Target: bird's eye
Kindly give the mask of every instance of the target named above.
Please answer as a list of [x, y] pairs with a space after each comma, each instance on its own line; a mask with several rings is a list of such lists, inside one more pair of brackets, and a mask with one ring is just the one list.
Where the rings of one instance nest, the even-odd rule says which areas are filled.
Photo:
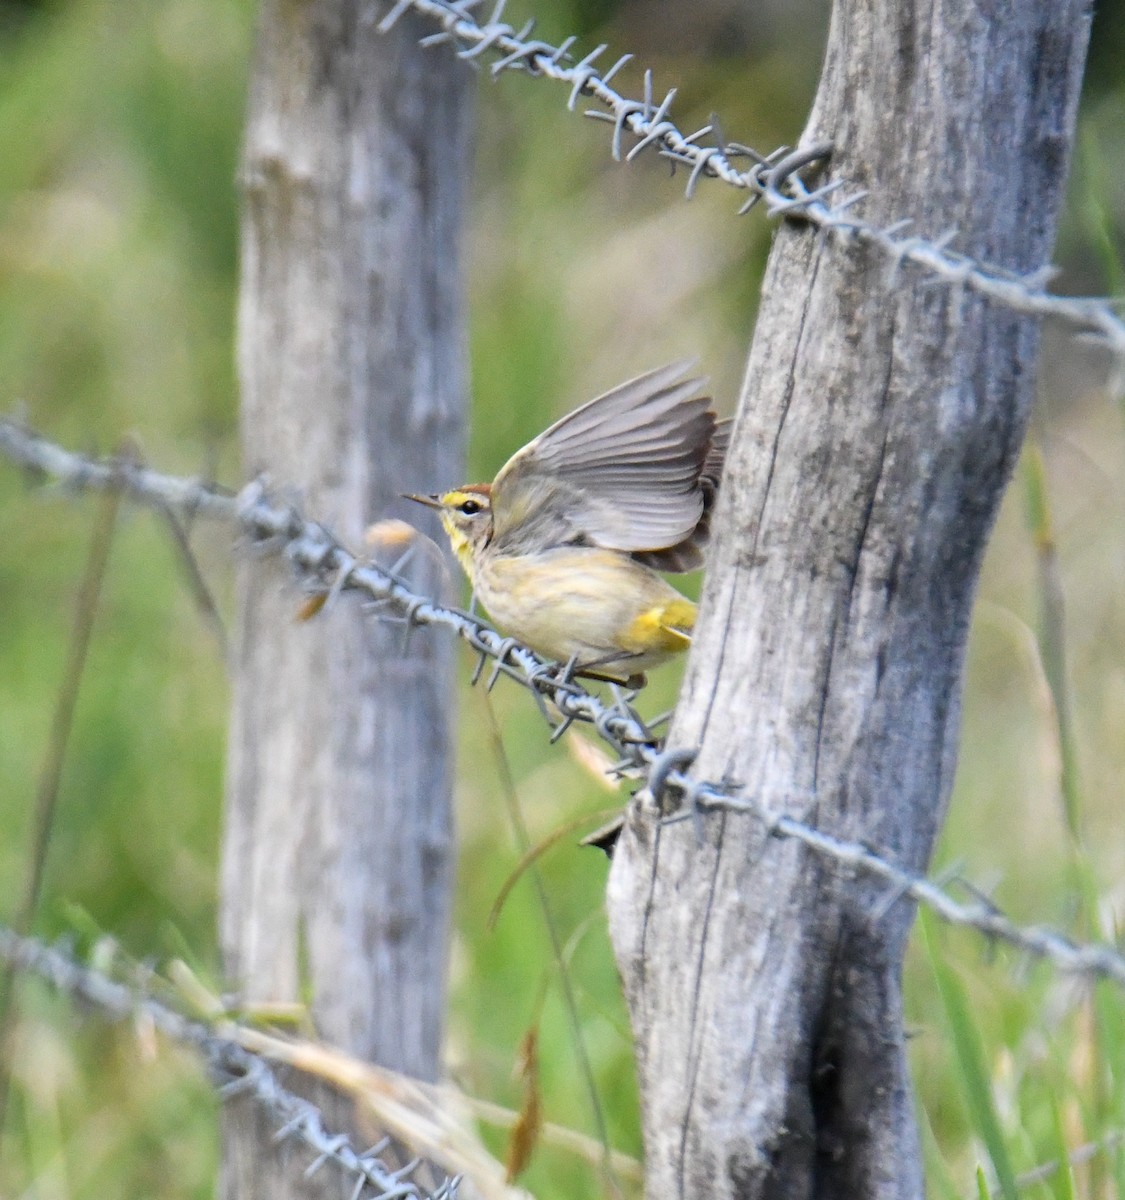
[[459, 511], [466, 515], [474, 515], [480, 512], [482, 506], [476, 500], [468, 499], [459, 506]]

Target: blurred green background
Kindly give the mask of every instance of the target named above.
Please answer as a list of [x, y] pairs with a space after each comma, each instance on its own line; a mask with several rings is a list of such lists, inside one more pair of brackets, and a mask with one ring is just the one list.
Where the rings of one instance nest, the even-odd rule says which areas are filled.
[[[162, 469], [238, 480], [232, 338], [237, 270], [236, 164], [254, 16], [251, 0], [0, 1], [0, 410], [21, 403], [30, 421], [68, 445], [109, 451], [127, 432]], [[1125, 761], [1125, 433], [1122, 410], [1107, 393], [1105, 356], [1049, 328], [1034, 442], [1008, 497], [987, 559], [969, 654], [961, 770], [935, 865], [957, 864], [1020, 917], [1112, 937], [1125, 898], [1119, 814]], [[485, 477], [556, 414], [632, 373], [685, 354], [700, 358], [723, 409], [733, 406], [771, 230], [758, 215], [736, 220], [734, 196], [703, 186], [690, 204], [659, 162], [611, 163], [606, 127], [566, 114], [562, 88], [510, 75], [482, 86], [469, 260], [474, 397], [473, 475]], [[78, 705], [36, 930], [109, 930], [136, 959], [184, 956], [215, 980], [216, 874], [227, 697], [223, 667], [165, 533], [150, 513], [123, 513]], [[934, 1196], [975, 1195], [975, 1169], [1015, 1173], [1125, 1129], [1122, 997], [1086, 991], [979, 939], [938, 929], [914, 946], [907, 971], [914, 1065]], [[204, 1197], [214, 1192], [217, 1103], [190, 1057], [148, 1045], [32, 985], [21, 985], [14, 1043], [15, 1087], [0, 1148], [0, 1195], [14, 1197]], [[448, 1056], [455, 1076], [471, 1093], [517, 1105], [513, 1061], [542, 993], [543, 1092], [548, 1120], [594, 1128], [532, 889], [518, 885], [493, 933], [484, 928], [491, 903], [515, 862], [479, 694], [463, 692], [461, 754], [485, 765], [463, 778], [458, 797], [462, 848]], [[689, 127], [721, 112], [726, 135], [765, 148], [796, 139], [816, 83], [827, 4], [557, 0], [543, 13], [543, 36], [604, 40], [655, 67], [658, 87], [679, 84], [678, 114]], [[0, 463], [0, 914], [14, 912], [26, 869], [32, 807], [94, 515], [91, 503], [43, 497]], [[1099, 5], [1076, 169], [1059, 249], [1063, 290], [1098, 293], [1121, 288], [1125, 227], [1125, 4]], [[564, 839], [542, 862], [556, 917], [568, 941], [581, 1018], [614, 1143], [640, 1152], [627, 1025], [603, 922], [604, 860]], [[550, 749], [530, 698], [501, 685], [494, 699], [533, 836], [616, 802], [562, 744]], [[1113, 1197], [1125, 1191], [1124, 1156], [1114, 1149], [1026, 1191], [1030, 1195]], [[539, 1196], [600, 1196], [597, 1175], [558, 1152], [542, 1150], [525, 1181]], [[210, 582], [229, 612], [230, 561], [223, 532], [199, 529], [194, 542]], [[1073, 734], [1062, 747], [1049, 679], [1064, 640]], [[643, 700], [652, 714], [673, 698], [677, 671], [664, 670]], [[1080, 847], [1068, 833], [1059, 774], [1062, 761], [1084, 836]], [[1044, 600], [1061, 579], [1064, 621], [1044, 621]]]

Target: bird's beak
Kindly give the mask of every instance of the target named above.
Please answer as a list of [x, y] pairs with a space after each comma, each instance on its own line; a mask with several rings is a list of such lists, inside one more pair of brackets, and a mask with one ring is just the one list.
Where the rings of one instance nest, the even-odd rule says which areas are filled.
[[419, 503], [425, 506], [436, 509], [441, 509], [443, 506], [437, 494], [424, 495], [414, 494], [401, 494], [402, 497]]

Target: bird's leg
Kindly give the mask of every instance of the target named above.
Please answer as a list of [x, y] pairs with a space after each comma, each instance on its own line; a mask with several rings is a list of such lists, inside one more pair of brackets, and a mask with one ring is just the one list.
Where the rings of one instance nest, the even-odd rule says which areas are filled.
[[625, 654], [615, 652], [582, 664], [576, 671], [578, 676], [599, 681], [624, 685], [628, 690], [637, 691], [646, 685], [647, 679], [644, 673], [637, 672], [626, 675], [601, 672], [593, 668], [612, 663], [625, 662], [631, 658], [642, 657], [638, 654]]

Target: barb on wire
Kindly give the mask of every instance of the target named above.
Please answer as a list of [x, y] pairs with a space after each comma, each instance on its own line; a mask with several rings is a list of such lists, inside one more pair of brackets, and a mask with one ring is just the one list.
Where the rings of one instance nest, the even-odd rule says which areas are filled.
[[[784, 147], [767, 155], [722, 137], [717, 121], [686, 135], [668, 115], [677, 90], [672, 88], [657, 102], [650, 71], [645, 72], [642, 99], [626, 98], [610, 81], [633, 56], [623, 55], [604, 71], [594, 65], [609, 47], [603, 44], [578, 61], [572, 52], [573, 36], [556, 45], [532, 38], [534, 19], [518, 28], [502, 20], [507, 0], [497, 0], [489, 18], [479, 22], [473, 13], [482, 0], [394, 0], [376, 27], [385, 33], [410, 10], [438, 23], [439, 31], [422, 39], [424, 46], [452, 42], [459, 56], [475, 66], [489, 53], [493, 78], [514, 69], [570, 85], [568, 107], [573, 111], [580, 96], [590, 97], [604, 108], [587, 110], [586, 115], [613, 124], [612, 149], [614, 160], [630, 160], [647, 147], [689, 170], [686, 195], [691, 198], [701, 177], [716, 179], [750, 195], [739, 211], [744, 213], [763, 200], [769, 216], [805, 222], [846, 244], [860, 244], [875, 248], [895, 270], [909, 262], [948, 286], [963, 287], [1025, 316], [1058, 318], [1106, 345], [1120, 364], [1125, 358], [1125, 321], [1116, 313], [1111, 299], [1060, 296], [1046, 290], [1055, 269], [1048, 267], [1024, 275], [950, 249], [956, 230], [934, 239], [908, 235], [909, 219], [880, 227], [857, 216], [853, 210], [868, 193], [850, 190], [846, 180], [837, 179], [810, 189], [799, 172], [830, 157], [832, 146], [827, 142], [790, 151]], [[627, 132], [638, 140], [626, 152], [622, 143]], [[740, 167], [738, 159], [750, 159], [749, 167]]]
[[[236, 497], [210, 485], [162, 475], [129, 461], [101, 461], [75, 454], [9, 421], [0, 419], [0, 453], [29, 470], [48, 475], [65, 488], [118, 489], [144, 505], [192, 506], [197, 512], [236, 523], [252, 544], [284, 554], [300, 575], [326, 589], [343, 578], [342, 589], [362, 592], [379, 614], [391, 614], [412, 625], [439, 626], [454, 631], [481, 656], [474, 683], [488, 660], [493, 662], [491, 683], [503, 674], [530, 690], [553, 725], [546, 701], [552, 702], [560, 721], [589, 723], [620, 757], [613, 769], [645, 779], [647, 797], [668, 824], [691, 818], [701, 836], [703, 814], [720, 810], [747, 814], [761, 822], [767, 835], [796, 840], [828, 861], [887, 884], [889, 892], [877, 909], [880, 916], [906, 897], [924, 905], [947, 923], [971, 928], [1078, 976], [1107, 979], [1125, 989], [1125, 955], [1108, 943], [1080, 943], [1044, 926], [1019, 926], [978, 892], [962, 903], [938, 883], [908, 871], [864, 843], [841, 839], [769, 808], [738, 785], [691, 779], [689, 753], [685, 748], [666, 749], [653, 727], [660, 722], [646, 723], [631, 704], [633, 693], [618, 693], [609, 705], [567, 676], [564, 666], [548, 663], [511, 638], [505, 638], [476, 617], [415, 593], [395, 573], [354, 557], [323, 526], [302, 517], [293, 507], [274, 504], [260, 480], [250, 484]], [[678, 811], [670, 812], [669, 796], [679, 798]]]
[[391, 1168], [378, 1157], [382, 1145], [361, 1153], [355, 1150], [347, 1136], [326, 1130], [319, 1108], [284, 1087], [267, 1061], [232, 1040], [218, 1035], [201, 1022], [191, 1020], [154, 997], [82, 964], [65, 950], [0, 926], [0, 957], [11, 969], [36, 974], [61, 992], [88, 1002], [112, 1018], [125, 1019], [141, 1014], [162, 1034], [201, 1053], [218, 1081], [223, 1099], [248, 1094], [278, 1123], [274, 1141], [301, 1140], [316, 1155], [304, 1173], [309, 1178], [330, 1161], [355, 1180], [354, 1196], [374, 1200], [455, 1200], [460, 1180], [449, 1176], [432, 1192], [411, 1181], [411, 1171]]

